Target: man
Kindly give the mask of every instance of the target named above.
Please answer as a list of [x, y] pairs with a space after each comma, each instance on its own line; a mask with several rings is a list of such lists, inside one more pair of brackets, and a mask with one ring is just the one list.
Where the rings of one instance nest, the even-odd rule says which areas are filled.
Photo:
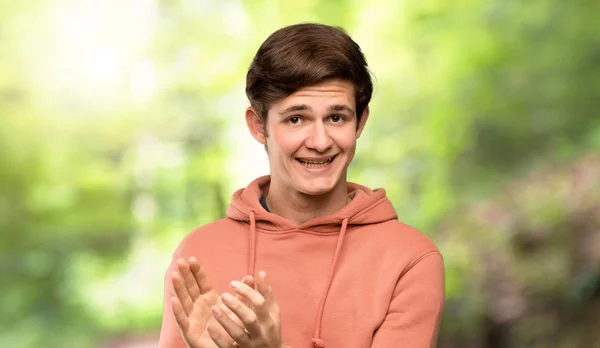
[[271, 175], [259, 178], [234, 194], [225, 218], [199, 228], [187, 236], [177, 248], [165, 280], [165, 303], [159, 348], [252, 347], [342, 347], [346, 348], [435, 347], [444, 301], [444, 279], [443, 260], [436, 246], [420, 232], [400, 222], [383, 189], [373, 190], [346, 181], [347, 169], [353, 158], [357, 141], [366, 124], [373, 87], [365, 58], [358, 45], [341, 29], [317, 24], [297, 24], [277, 30], [260, 47], [248, 71], [246, 92], [251, 105], [246, 111], [246, 121], [252, 136], [267, 149]]

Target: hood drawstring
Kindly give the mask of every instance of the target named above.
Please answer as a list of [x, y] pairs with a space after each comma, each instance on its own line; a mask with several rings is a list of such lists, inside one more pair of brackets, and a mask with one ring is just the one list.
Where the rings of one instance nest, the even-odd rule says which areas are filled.
[[249, 213], [250, 221], [250, 245], [248, 259], [248, 275], [254, 276], [255, 269], [256, 249], [256, 240], [257, 236], [256, 229], [256, 222], [255, 213], [252, 209]]
[[[341, 250], [346, 232], [349, 219], [347, 217], [342, 220], [342, 224], [335, 251], [326, 284], [320, 300], [313, 339], [312, 340], [313, 348], [326, 348], [325, 343], [320, 338], [323, 314], [326, 301], [335, 272], [335, 270]], [[254, 276], [256, 252], [256, 240], [257, 236], [256, 229], [256, 220], [255, 213], [252, 209], [249, 213], [250, 221], [250, 245], [248, 259], [248, 275]]]
[[320, 335], [322, 322], [322, 318], [324, 310], [325, 304], [331, 285], [335, 271], [335, 269], [342, 246], [344, 237], [346, 232], [349, 219], [348, 216], [342, 220], [342, 225], [338, 239], [332, 263], [326, 285], [321, 298], [319, 306], [314, 335], [314, 337], [312, 340], [313, 348], [325, 348], [326, 346], [324, 342], [320, 339]]

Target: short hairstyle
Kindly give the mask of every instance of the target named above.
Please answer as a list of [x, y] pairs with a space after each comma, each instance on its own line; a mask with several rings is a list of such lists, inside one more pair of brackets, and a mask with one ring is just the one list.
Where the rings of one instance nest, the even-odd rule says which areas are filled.
[[302, 88], [312, 86], [329, 80], [338, 79], [348, 81], [354, 84], [357, 120], [357, 128], [364, 109], [368, 106], [373, 92], [373, 85], [366, 59], [359, 46], [342, 28], [313, 23], [304, 23], [288, 26], [280, 29], [271, 34], [259, 48], [250, 66], [246, 80], [246, 94], [251, 105], [256, 111], [262, 123], [266, 125], [267, 115], [269, 110], [273, 104]]

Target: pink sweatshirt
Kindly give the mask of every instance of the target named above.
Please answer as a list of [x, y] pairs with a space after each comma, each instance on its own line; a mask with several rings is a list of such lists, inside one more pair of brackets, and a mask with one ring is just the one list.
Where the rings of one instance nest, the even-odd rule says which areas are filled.
[[[201, 263], [216, 290], [220, 293], [229, 292], [229, 282], [265, 269], [281, 311], [281, 323], [284, 342], [294, 348], [326, 347], [331, 348], [384, 348], [395, 347], [422, 348], [435, 346], [444, 302], [444, 269], [442, 257], [434, 244], [422, 233], [398, 221], [396, 212], [382, 189], [372, 191], [360, 185], [348, 183], [348, 191], [352, 202], [333, 215], [316, 218], [298, 226], [279, 216], [266, 211], [258, 200], [268, 192], [269, 176], [254, 180], [247, 188], [235, 192], [225, 218], [196, 229], [183, 240], [174, 254], [174, 259], [195, 256]], [[174, 293], [170, 275], [177, 265], [172, 262], [165, 276], [165, 301], [159, 348], [186, 348], [171, 309], [170, 298]]]

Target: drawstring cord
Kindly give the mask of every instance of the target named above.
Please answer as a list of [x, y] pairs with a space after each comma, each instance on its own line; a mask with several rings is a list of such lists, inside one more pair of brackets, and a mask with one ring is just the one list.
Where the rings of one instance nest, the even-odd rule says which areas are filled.
[[250, 218], [250, 245], [248, 259], [248, 275], [254, 276], [255, 269], [256, 249], [256, 225], [255, 212], [251, 210], [249, 214]]
[[320, 301], [316, 323], [314, 337], [312, 340], [313, 348], [325, 348], [326, 346], [324, 342], [320, 338], [323, 314], [326, 300], [330, 289], [338, 259], [341, 250], [349, 219], [350, 218], [343, 218], [342, 225], [338, 239], [333, 259], [329, 274], [325, 288]]
[[[349, 218], [343, 218], [342, 224], [330, 270], [325, 288], [321, 297], [318, 309], [314, 334], [314, 338], [312, 340], [313, 348], [326, 348], [325, 343], [320, 338], [323, 314], [326, 301], [335, 272], [335, 270], [341, 250], [346, 232]], [[248, 274], [254, 276], [255, 269], [256, 249], [256, 240], [257, 236], [256, 227], [256, 218], [254, 210], [249, 212], [250, 222], [250, 244], [248, 258]]]

